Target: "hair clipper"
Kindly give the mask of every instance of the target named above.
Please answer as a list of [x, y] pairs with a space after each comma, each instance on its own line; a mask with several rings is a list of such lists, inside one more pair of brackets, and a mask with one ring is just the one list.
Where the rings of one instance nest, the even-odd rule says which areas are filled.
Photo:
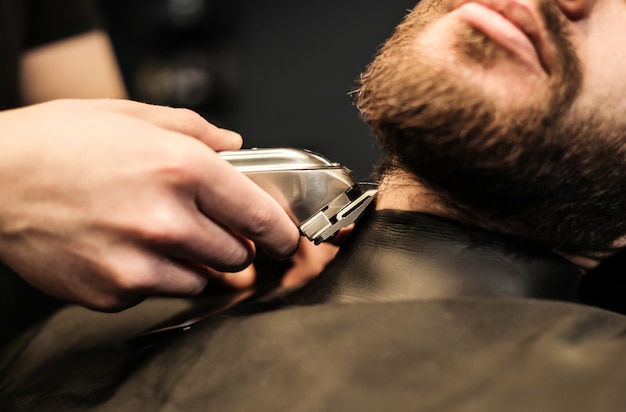
[[[341, 229], [355, 222], [373, 200], [377, 192], [375, 188], [364, 191], [348, 169], [321, 156], [310, 151], [284, 148], [272, 148], [221, 152], [219, 156], [231, 164], [277, 200], [298, 226], [302, 234], [317, 244], [328, 240]], [[173, 317], [165, 322], [127, 340], [128, 344], [140, 346], [149, 345], [185, 332], [204, 319], [255, 296], [245, 291], [242, 295], [226, 295], [221, 298], [197, 298], [189, 309]]]
[[376, 196], [377, 189], [363, 190], [352, 174], [350, 170], [340, 164], [331, 162], [319, 154], [306, 150], [283, 148], [247, 149], [236, 151], [227, 151], [219, 153], [220, 157], [228, 162], [277, 200], [298, 226], [302, 234], [317, 244], [332, 238], [339, 230], [354, 223]]

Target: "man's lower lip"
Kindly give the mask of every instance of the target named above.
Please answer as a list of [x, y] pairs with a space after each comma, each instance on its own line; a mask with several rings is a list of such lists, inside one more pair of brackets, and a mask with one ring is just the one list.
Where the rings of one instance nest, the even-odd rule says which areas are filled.
[[520, 58], [527, 65], [537, 67], [542, 67], [534, 46], [522, 30], [496, 11], [477, 3], [469, 2], [450, 12], [461, 20], [483, 33], [501, 46]]

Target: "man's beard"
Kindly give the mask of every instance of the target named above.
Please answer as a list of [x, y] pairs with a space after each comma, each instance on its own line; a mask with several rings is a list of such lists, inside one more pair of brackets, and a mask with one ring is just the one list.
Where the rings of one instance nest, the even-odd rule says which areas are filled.
[[[400, 26], [362, 77], [357, 104], [364, 118], [369, 122], [388, 156], [386, 163], [410, 172], [442, 202], [452, 216], [465, 222], [490, 229], [514, 234], [566, 253], [586, 254], [609, 250], [612, 242], [626, 233], [626, 124], [601, 113], [602, 108], [584, 114], [572, 107], [582, 83], [580, 64], [561, 26], [555, 6], [547, 1], [540, 6], [546, 25], [559, 52], [551, 69], [549, 86], [539, 95], [520, 102], [500, 102], [460, 76], [457, 68], [421, 60], [414, 45], [430, 25], [449, 10], [448, 4], [436, 0], [423, 2]], [[467, 27], [454, 34], [458, 40], [454, 53], [463, 64], [479, 66], [496, 65], [504, 59], [511, 59], [510, 53], [481, 33]]]

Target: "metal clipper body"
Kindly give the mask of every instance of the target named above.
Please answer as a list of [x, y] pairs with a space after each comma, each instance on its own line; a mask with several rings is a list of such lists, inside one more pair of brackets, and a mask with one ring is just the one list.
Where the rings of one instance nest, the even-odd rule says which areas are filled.
[[337, 163], [332, 162], [320, 155], [307, 150], [284, 148], [273, 148], [271, 149], [250, 149], [221, 152], [220, 157], [230, 163], [239, 171], [243, 173], [278, 201], [298, 226], [303, 234], [317, 244], [330, 239], [338, 230], [351, 224], [359, 217], [375, 197], [377, 191], [373, 189], [364, 191], [348, 169]]

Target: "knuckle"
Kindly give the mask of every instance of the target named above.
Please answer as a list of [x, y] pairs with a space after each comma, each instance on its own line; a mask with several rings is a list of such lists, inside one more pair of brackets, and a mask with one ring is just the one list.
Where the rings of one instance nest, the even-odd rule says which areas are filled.
[[236, 272], [242, 270], [248, 266], [254, 258], [254, 253], [251, 248], [247, 247], [238, 241], [235, 246], [228, 248], [223, 254], [215, 269], [230, 272]]
[[171, 142], [164, 152], [164, 157], [155, 172], [153, 177], [156, 182], [171, 191], [170, 194], [177, 196], [192, 196], [197, 192], [198, 188], [204, 186], [206, 177], [207, 168], [211, 166], [210, 160], [202, 150], [198, 150], [197, 142], [184, 140], [180, 142]]
[[141, 302], [144, 299], [134, 295], [122, 294], [124, 295], [112, 294], [111, 294], [101, 296], [85, 305], [87, 307], [93, 310], [110, 313], [120, 312]]
[[203, 121], [203, 118], [196, 112], [190, 109], [186, 108], [176, 108], [175, 110], [182, 119], [186, 120], [191, 123], [192, 122], [197, 122], [201, 120]]
[[249, 228], [249, 236], [254, 239], [262, 238], [272, 231], [277, 224], [275, 216], [270, 207], [267, 206], [260, 205], [251, 210], [250, 220], [251, 224]]
[[118, 312], [139, 303], [144, 298], [143, 291], [146, 287], [142, 282], [142, 277], [138, 276], [128, 264], [128, 261], [118, 261], [110, 259], [103, 263], [101, 269], [99, 287], [94, 291], [84, 296], [82, 304], [91, 309], [106, 312]]
[[285, 226], [271, 208], [267, 207], [259, 207], [254, 210], [251, 220], [252, 224], [250, 230], [249, 237], [255, 241], [264, 240], [267, 242], [271, 234], [272, 243], [264, 245], [271, 248], [274, 252], [280, 256], [287, 256], [294, 253], [299, 241], [299, 234], [295, 225]]
[[163, 245], [178, 245], [184, 242], [187, 232], [182, 222], [185, 220], [181, 214], [179, 209], [165, 204], [156, 205], [146, 212], [146, 216], [141, 223], [136, 229], [137, 235], [142, 240], [152, 244]]
[[196, 131], [199, 133], [203, 131], [206, 127], [206, 121], [201, 115], [194, 111], [186, 108], [177, 108], [176, 111], [178, 118], [178, 120], [184, 128], [181, 127], [182, 130], [191, 130], [193, 135]]
[[195, 284], [191, 285], [189, 292], [190, 297], [191, 296], [197, 296], [201, 294], [205, 289], [208, 283], [208, 279], [203, 277], [199, 277], [198, 279], [197, 277]]
[[164, 181], [175, 186], [182, 186], [187, 185], [189, 181], [193, 178], [193, 166], [196, 162], [197, 153], [190, 149], [188, 145], [177, 141], [166, 148], [164, 158], [157, 173], [161, 178]]
[[112, 299], [119, 299], [123, 302], [129, 299], [133, 299], [153, 287], [152, 270], [151, 265], [147, 264], [143, 258], [139, 256], [135, 257], [114, 259], [114, 257], [110, 258], [106, 268], [106, 274], [108, 286], [110, 293]]

